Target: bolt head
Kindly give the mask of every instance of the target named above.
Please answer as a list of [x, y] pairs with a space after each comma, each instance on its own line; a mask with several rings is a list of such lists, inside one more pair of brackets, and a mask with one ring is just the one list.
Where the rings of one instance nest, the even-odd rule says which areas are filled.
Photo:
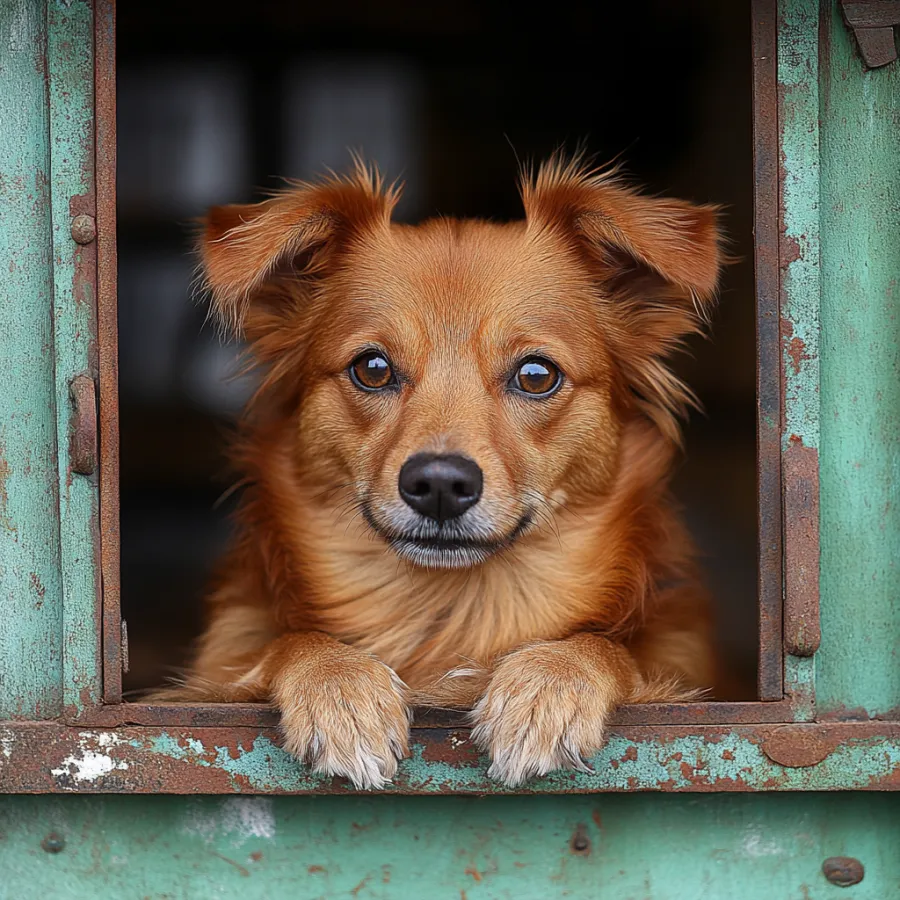
[[76, 243], [83, 245], [89, 244], [95, 240], [96, 236], [96, 224], [95, 219], [91, 216], [82, 214], [74, 217], [71, 226], [71, 234]]
[[45, 836], [41, 843], [42, 849], [46, 852], [55, 854], [61, 852], [65, 846], [65, 841], [62, 836], [55, 832], [51, 832]]
[[847, 887], [860, 883], [864, 876], [864, 868], [860, 860], [850, 857], [830, 857], [823, 862], [822, 870], [827, 880], [836, 886]]

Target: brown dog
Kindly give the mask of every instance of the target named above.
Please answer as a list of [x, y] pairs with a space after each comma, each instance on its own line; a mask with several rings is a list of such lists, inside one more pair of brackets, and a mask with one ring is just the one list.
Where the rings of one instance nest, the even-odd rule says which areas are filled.
[[238, 513], [239, 536], [211, 599], [210, 618], [194, 667], [183, 684], [158, 696], [171, 700], [272, 700], [280, 709], [287, 748], [319, 771], [347, 776], [360, 787], [382, 786], [406, 751], [410, 703], [473, 707], [474, 737], [492, 756], [490, 774], [512, 784], [559, 767], [577, 767], [603, 743], [605, 723], [621, 702], [676, 699], [710, 683], [712, 666], [706, 602], [685, 531], [672, 507], [667, 485], [680, 438], [678, 419], [692, 398], [665, 363], [686, 334], [699, 330], [714, 294], [722, 257], [715, 209], [642, 196], [611, 175], [554, 160], [523, 183], [525, 220], [506, 224], [439, 218], [414, 227], [390, 222], [397, 193], [360, 165], [351, 177], [295, 187], [261, 204], [213, 209], [206, 224], [201, 253], [215, 312], [247, 339], [264, 380], [247, 413], [236, 457], [248, 484]]

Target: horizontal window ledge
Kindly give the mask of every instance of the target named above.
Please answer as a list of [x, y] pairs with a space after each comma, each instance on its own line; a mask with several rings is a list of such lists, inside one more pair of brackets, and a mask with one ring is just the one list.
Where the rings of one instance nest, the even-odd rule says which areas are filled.
[[[468, 731], [449, 728], [421, 728], [413, 736], [410, 757], [402, 761], [388, 792], [410, 794], [584, 793], [638, 790], [683, 791], [900, 790], [900, 722], [872, 722], [795, 725], [679, 726], [623, 726], [612, 731], [607, 745], [589, 761], [594, 773], [559, 771], [512, 789], [487, 777], [487, 759], [471, 743]], [[0, 792], [146, 793], [227, 793], [346, 794], [363, 793], [344, 779], [316, 775], [278, 746], [278, 729], [236, 728], [136, 727], [105, 729], [65, 726], [52, 723], [10, 723], [0, 726]]]

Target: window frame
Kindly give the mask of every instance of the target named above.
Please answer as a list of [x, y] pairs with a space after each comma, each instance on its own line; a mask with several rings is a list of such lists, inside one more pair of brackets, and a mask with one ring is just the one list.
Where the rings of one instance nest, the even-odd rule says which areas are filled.
[[[785, 469], [781, 438], [786, 381], [781, 363], [783, 338], [779, 331], [781, 296], [779, 290], [779, 209], [776, 44], [775, 0], [765, 0], [753, 20], [753, 52], [755, 254], [757, 308], [758, 556], [759, 639], [757, 700], [746, 702], [706, 702], [686, 704], [645, 704], [621, 710], [617, 722], [643, 725], [796, 721], [809, 700], [804, 695], [798, 708], [791, 681], [784, 682], [784, 662], [791, 619], [783, 617], [790, 597], [800, 591], [806, 625], [817, 630], [818, 596], [817, 582], [818, 534], [814, 528], [803, 547], [791, 547], [782, 534], [810, 509], [797, 509], [797, 491], [790, 489], [798, 473]], [[103, 585], [103, 700], [106, 707], [122, 704], [122, 658], [124, 649], [119, 587], [118, 406], [116, 389], [117, 313], [115, 258], [115, 184], [107, 178], [115, 163], [115, 82], [109, 71], [115, 48], [105, 46], [115, 35], [105, 30], [96, 42], [97, 147], [104, 146], [103, 158], [98, 157], [98, 229], [108, 238], [100, 247], [98, 304], [99, 310], [101, 460], [101, 562]], [[278, 721], [274, 711], [262, 704], [127, 704], [128, 721], [159, 725], [203, 723], [269, 727]], [[815, 583], [790, 581], [782, 593], [784, 551], [804, 556], [804, 567]], [[107, 722], [109, 710], [103, 708], [101, 718], [84, 721]], [[809, 503], [816, 504], [816, 495], [802, 492]]]
[[[403, 763], [393, 791], [404, 793], [546, 793], [630, 790], [780, 790], [899, 787], [896, 773], [884, 761], [883, 741], [900, 739], [900, 724], [880, 722], [826, 723], [815, 721], [814, 656], [819, 645], [818, 386], [818, 212], [812, 200], [818, 177], [817, 98], [795, 99], [791, 116], [784, 116], [783, 85], [818, 79], [816, 40], [802, 14], [803, 0], [757, 0], [753, 4], [753, 56], [755, 247], [757, 309], [759, 585], [760, 622], [759, 700], [637, 705], [622, 708], [614, 719], [609, 743], [599, 754], [596, 774], [556, 772], [514, 791], [489, 780], [461, 716], [429, 712], [415, 717], [411, 759]], [[0, 766], [0, 790], [226, 793], [231, 792], [356, 793], [350, 784], [310, 773], [277, 747], [277, 711], [264, 704], [148, 704], [122, 701], [122, 671], [127, 649], [119, 595], [118, 462], [115, 158], [115, 0], [94, 0], [55, 24], [48, 13], [48, 56], [66, 28], [93, 28], [93, 72], [57, 73], [62, 81], [93, 77], [91, 102], [85, 108], [93, 135], [81, 164], [89, 187], [80, 197], [85, 215], [96, 215], [96, 239], [75, 251], [71, 284], [56, 284], [58, 298], [86, 285], [97, 300], [80, 333], [88, 369], [98, 383], [99, 473], [68, 475], [91, 486], [91, 497], [81, 508], [95, 553], [91, 564], [73, 555], [67, 563], [75, 585], [63, 598], [63, 643], [75, 641], [82, 651], [65, 655], [63, 714], [54, 721], [0, 724], [18, 765]], [[82, 207], [54, 211], [54, 228]], [[76, 406], [74, 432], [83, 426], [84, 411]], [[63, 114], [51, 104], [51, 122]]]

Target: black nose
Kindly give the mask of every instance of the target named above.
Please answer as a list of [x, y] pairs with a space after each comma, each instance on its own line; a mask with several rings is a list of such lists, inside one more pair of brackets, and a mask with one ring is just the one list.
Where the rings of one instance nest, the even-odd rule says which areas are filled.
[[483, 480], [481, 469], [474, 461], [459, 455], [439, 455], [420, 453], [409, 458], [402, 467], [399, 476], [399, 492], [406, 503], [416, 511], [441, 523], [459, 516], [477, 503], [482, 494]]

